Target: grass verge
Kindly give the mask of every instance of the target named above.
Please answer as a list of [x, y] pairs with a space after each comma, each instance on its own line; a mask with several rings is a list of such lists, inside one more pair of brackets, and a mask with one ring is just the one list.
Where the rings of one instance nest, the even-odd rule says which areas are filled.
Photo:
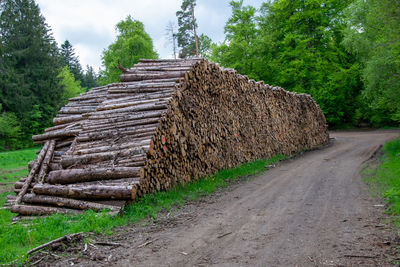
[[364, 170], [363, 175], [364, 179], [370, 186], [373, 192], [383, 197], [388, 207], [387, 212], [392, 215], [393, 221], [397, 227], [400, 227], [400, 206], [400, 138], [398, 138], [385, 144], [382, 149], [383, 155], [378, 160], [378, 166]]
[[[286, 158], [285, 156], [278, 155], [268, 159], [263, 159], [243, 164], [235, 168], [226, 170], [222, 170], [211, 176], [194, 181], [185, 185], [179, 185], [166, 192], [158, 192], [146, 195], [134, 204], [126, 207], [125, 208], [122, 216], [112, 217], [105, 213], [97, 213], [88, 211], [80, 215], [70, 216], [57, 214], [43, 218], [38, 218], [30, 222], [11, 224], [11, 219], [14, 215], [10, 211], [0, 210], [0, 265], [12, 262], [15, 264], [23, 264], [26, 260], [25, 254], [28, 250], [46, 242], [70, 233], [83, 232], [93, 232], [98, 234], [102, 233], [111, 234], [114, 227], [127, 225], [132, 223], [136, 223], [146, 218], [151, 217], [155, 218], [159, 212], [184, 204], [188, 200], [196, 200], [215, 191], [220, 188], [227, 186], [229, 182], [248, 175], [256, 175], [262, 173], [269, 168], [268, 166]], [[0, 195], [0, 207], [4, 202], [5, 194]]]

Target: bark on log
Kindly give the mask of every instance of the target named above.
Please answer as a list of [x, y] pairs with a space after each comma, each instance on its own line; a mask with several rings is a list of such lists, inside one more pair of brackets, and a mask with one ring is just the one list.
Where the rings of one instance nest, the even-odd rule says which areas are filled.
[[15, 203], [18, 204], [21, 202], [22, 198], [26, 193], [34, 177], [38, 171], [41, 164], [44, 158], [50, 144], [50, 143], [48, 140], [42, 148], [39, 154], [36, 158], [32, 168], [28, 175], [20, 192], [18, 194]]
[[120, 122], [112, 124], [98, 125], [89, 126], [85, 129], [81, 131], [81, 134], [84, 134], [95, 131], [96, 132], [108, 130], [114, 130], [127, 128], [140, 127], [149, 127], [147, 126], [158, 124], [160, 120], [161, 119], [156, 117], [154, 118], [150, 118], [139, 120], [132, 120], [128, 122]]
[[143, 154], [148, 150], [149, 146], [143, 146], [138, 148], [119, 151], [108, 152], [91, 154], [87, 155], [77, 156], [64, 156], [64, 157], [61, 161], [61, 165], [65, 168], [66, 168], [73, 165], [77, 165], [92, 164], [98, 162], [109, 160], [112, 160], [118, 157], [122, 157], [133, 156]]
[[128, 200], [135, 199], [136, 195], [136, 191], [134, 189], [135, 185], [123, 186], [110, 186], [96, 185], [78, 187], [74, 186], [52, 185], [46, 184], [38, 184], [33, 187], [33, 193], [40, 195], [46, 195], [66, 197], [77, 199], [113, 199]]
[[26, 194], [23, 198], [23, 202], [33, 204], [42, 204], [55, 206], [62, 207], [71, 208], [81, 210], [86, 210], [91, 209], [95, 211], [98, 211], [107, 209], [111, 211], [120, 211], [120, 207], [119, 207], [91, 202], [81, 200], [77, 200], [68, 198], [51, 196], [44, 195]]
[[18, 213], [20, 215], [50, 215], [55, 213], [70, 214], [78, 214], [83, 212], [75, 209], [70, 209], [54, 207], [39, 206], [27, 205], [13, 205], [10, 210], [14, 213]]
[[38, 175], [36, 180], [41, 183], [43, 183], [45, 175], [47, 174], [49, 167], [50, 160], [52, 159], [53, 154], [55, 147], [55, 140], [51, 140], [50, 142], [49, 140], [49, 146], [47, 150], [46, 154], [43, 161], [41, 165], [41, 168]]
[[43, 142], [50, 139], [56, 139], [62, 137], [76, 136], [79, 134], [80, 130], [70, 130], [64, 131], [66, 130], [59, 130], [57, 131], [49, 132], [42, 134], [33, 136], [32, 139], [35, 143], [38, 143]]
[[125, 178], [132, 177], [139, 177], [141, 168], [133, 167], [117, 167], [113, 168], [99, 168], [77, 169], [71, 169], [55, 171], [50, 172], [47, 178], [47, 182], [51, 184], [70, 184], [78, 182], [84, 182], [100, 180]]
[[81, 155], [106, 152], [117, 151], [126, 149], [137, 148], [150, 145], [150, 138], [139, 141], [131, 142], [127, 143], [125, 142], [120, 145], [109, 144], [85, 149], [81, 149], [79, 150], [75, 153], [72, 154], [77, 155]]
[[179, 78], [184, 77], [184, 76], [186, 72], [177, 71], [175, 72], [163, 72], [157, 73], [139, 74], [127, 73], [123, 74], [120, 76], [121, 82], [135, 81], [146, 80], [160, 79], [173, 78]]
[[111, 137], [116, 135], [120, 136], [124, 135], [125, 136], [130, 135], [141, 134], [145, 134], [150, 133], [154, 134], [154, 130], [159, 126], [159, 122], [154, 124], [144, 125], [140, 126], [124, 128], [120, 129], [107, 129], [109, 130], [104, 129], [103, 128], [101, 132], [93, 131], [82, 132], [80, 136], [75, 139], [80, 142], [85, 141], [93, 140]]

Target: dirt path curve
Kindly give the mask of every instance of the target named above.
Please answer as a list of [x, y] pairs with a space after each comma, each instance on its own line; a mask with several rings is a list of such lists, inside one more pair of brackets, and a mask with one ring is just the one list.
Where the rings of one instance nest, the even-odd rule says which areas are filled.
[[211, 197], [207, 197], [201, 202], [188, 205], [174, 214], [165, 215], [162, 220], [151, 226], [132, 229], [121, 228], [110, 240], [121, 243], [125, 246], [110, 250], [108, 247], [98, 252], [97, 262], [93, 254], [76, 259], [75, 264], [88, 265], [142, 266], [314, 266], [389, 265], [385, 255], [391, 248], [387, 241], [391, 241], [391, 232], [381, 223], [382, 209], [377, 201], [370, 197], [359, 175], [360, 168], [383, 143], [398, 136], [399, 131], [371, 131], [367, 132], [333, 132], [330, 136], [336, 139], [330, 147], [306, 153], [301, 157], [287, 161], [259, 176], [233, 186]]

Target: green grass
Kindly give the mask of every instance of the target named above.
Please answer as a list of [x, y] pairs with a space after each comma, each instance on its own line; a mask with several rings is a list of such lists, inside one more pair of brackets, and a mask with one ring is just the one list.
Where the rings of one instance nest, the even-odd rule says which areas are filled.
[[0, 155], [0, 172], [4, 170], [10, 170], [23, 167], [26, 167], [28, 162], [36, 157], [36, 151], [40, 149], [37, 147], [33, 148], [32, 148], [14, 151], [8, 152], [1, 152]]
[[[97, 213], [88, 211], [80, 215], [70, 216], [57, 214], [43, 218], [38, 218], [30, 222], [26, 226], [19, 223], [11, 225], [10, 220], [14, 215], [8, 211], [0, 210], [0, 264], [5, 264], [17, 260], [17, 263], [22, 264], [27, 260], [24, 255], [30, 249], [51, 240], [70, 233], [83, 232], [105, 233], [111, 234], [114, 227], [127, 225], [133, 223], [137, 223], [149, 217], [156, 218], [159, 212], [183, 205], [189, 200], [196, 200], [215, 191], [220, 188], [227, 186], [229, 182], [248, 175], [256, 175], [265, 171], [269, 165], [277, 162], [287, 157], [279, 155], [267, 160], [262, 159], [247, 163], [233, 169], [219, 171], [214, 175], [194, 181], [185, 185], [179, 185], [166, 192], [159, 192], [146, 195], [132, 205], [126, 206], [122, 216], [112, 217], [104, 213]], [[0, 206], [4, 203], [5, 194], [0, 195]]]
[[366, 182], [370, 185], [374, 192], [382, 195], [388, 205], [387, 212], [393, 216], [393, 220], [396, 225], [400, 226], [400, 219], [398, 215], [400, 215], [400, 137], [394, 140], [385, 144], [382, 150], [384, 155], [379, 158], [379, 164], [376, 168], [368, 169], [363, 172], [363, 176]]

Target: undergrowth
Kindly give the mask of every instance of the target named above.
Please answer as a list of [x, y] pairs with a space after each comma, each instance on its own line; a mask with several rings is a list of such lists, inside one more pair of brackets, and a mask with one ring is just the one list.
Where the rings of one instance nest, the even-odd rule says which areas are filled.
[[394, 223], [400, 228], [400, 219], [398, 215], [400, 215], [400, 138], [398, 138], [385, 144], [382, 149], [383, 154], [378, 161], [378, 165], [374, 168], [365, 170], [363, 174], [365, 181], [370, 185], [374, 192], [382, 195], [388, 207], [387, 212], [392, 215]]
[[[122, 216], [112, 217], [106, 213], [96, 213], [92, 211], [87, 211], [83, 214], [71, 216], [57, 214], [43, 218], [38, 218], [29, 222], [20, 222], [15, 224], [11, 224], [11, 218], [15, 215], [8, 211], [0, 210], [0, 265], [9, 263], [18, 264], [23, 264], [26, 260], [25, 253], [30, 249], [54, 239], [70, 233], [83, 232], [89, 232], [111, 234], [114, 227], [126, 225], [139, 222], [146, 218], [151, 217], [156, 218], [158, 213], [164, 210], [169, 210], [174, 207], [179, 207], [189, 200], [195, 201], [201, 197], [209, 194], [220, 188], [227, 186], [229, 182], [244, 176], [251, 175], [257, 175], [268, 169], [268, 165], [275, 163], [287, 157], [279, 155], [268, 159], [263, 159], [243, 164], [235, 168], [226, 170], [222, 170], [211, 176], [194, 181], [184, 185], [179, 185], [166, 192], [158, 192], [146, 195], [133, 204], [125, 206]], [[4, 202], [6, 194], [0, 195], [0, 207]]]

